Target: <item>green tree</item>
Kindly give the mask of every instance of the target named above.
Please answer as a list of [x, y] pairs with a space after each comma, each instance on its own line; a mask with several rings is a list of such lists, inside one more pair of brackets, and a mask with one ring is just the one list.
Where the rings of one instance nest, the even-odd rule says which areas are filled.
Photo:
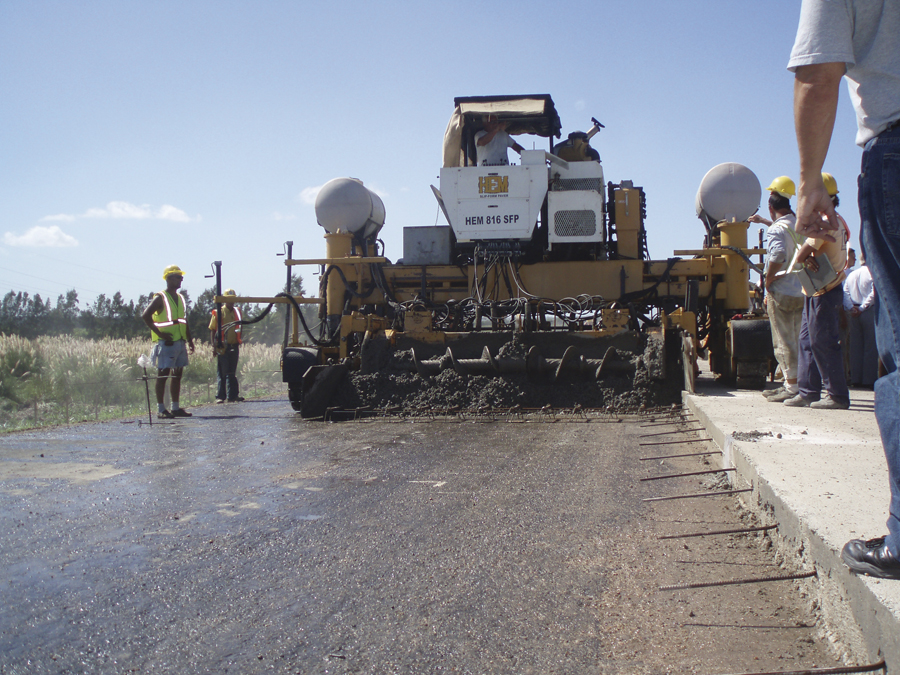
[[79, 301], [77, 292], [73, 289], [67, 292], [65, 296], [61, 295], [58, 296], [56, 306], [50, 313], [48, 324], [47, 333], [51, 335], [61, 335], [74, 334], [79, 319], [80, 311], [78, 308]]
[[215, 288], [212, 287], [205, 290], [198, 296], [197, 301], [192, 304], [187, 312], [188, 325], [192, 336], [195, 340], [199, 339], [208, 340], [208, 329], [211, 313], [215, 306], [213, 301], [215, 297]]

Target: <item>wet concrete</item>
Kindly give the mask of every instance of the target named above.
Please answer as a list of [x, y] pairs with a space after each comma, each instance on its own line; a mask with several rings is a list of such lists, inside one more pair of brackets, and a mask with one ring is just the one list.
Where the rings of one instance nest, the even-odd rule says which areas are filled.
[[601, 532], [617, 528], [640, 510], [641, 489], [624, 494], [615, 486], [627, 472], [623, 425], [428, 423], [321, 424], [300, 421], [283, 399], [195, 409], [195, 418], [151, 426], [111, 422], [0, 438], [0, 527], [4, 533], [0, 554], [0, 672], [213, 672], [606, 672], [592, 599], [601, 594], [605, 579], [596, 561]]

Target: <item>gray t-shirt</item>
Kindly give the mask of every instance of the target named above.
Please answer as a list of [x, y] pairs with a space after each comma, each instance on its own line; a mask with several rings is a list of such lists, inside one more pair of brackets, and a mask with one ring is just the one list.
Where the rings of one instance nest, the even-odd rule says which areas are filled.
[[850, 97], [856, 111], [858, 124], [857, 144], [862, 146], [900, 118], [900, 0], [803, 0], [798, 31], [788, 65], [788, 70], [795, 71], [798, 66], [839, 62], [846, 63]]

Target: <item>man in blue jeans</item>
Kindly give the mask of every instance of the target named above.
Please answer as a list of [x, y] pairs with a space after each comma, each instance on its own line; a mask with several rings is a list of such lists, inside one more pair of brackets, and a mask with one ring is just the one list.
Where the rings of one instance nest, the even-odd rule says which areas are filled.
[[880, 301], [876, 332], [877, 349], [888, 374], [876, 381], [876, 415], [888, 464], [891, 498], [886, 536], [866, 541], [854, 538], [843, 547], [842, 559], [855, 572], [886, 578], [900, 578], [900, 374], [896, 369], [900, 330], [900, 163], [896, 159], [900, 154], [900, 39], [900, 0], [803, 0], [797, 38], [787, 67], [795, 73], [794, 102], [795, 123], [801, 165], [798, 198], [797, 231], [808, 236], [833, 240], [839, 224], [821, 175], [835, 121], [840, 82], [846, 76], [858, 123], [857, 143], [864, 148], [859, 186], [862, 246]]
[[[239, 394], [239, 384], [236, 374], [242, 337], [241, 323], [242, 319], [239, 307], [235, 304], [228, 303], [221, 306], [223, 334], [218, 331], [217, 311], [213, 309], [209, 325], [210, 335], [210, 341], [213, 346], [213, 353], [217, 360], [217, 388], [216, 403], [221, 404], [225, 402], [227, 396], [227, 402], [240, 402], [245, 400]], [[228, 296], [236, 296], [236, 292], [232, 289], [228, 289], [222, 294]]]

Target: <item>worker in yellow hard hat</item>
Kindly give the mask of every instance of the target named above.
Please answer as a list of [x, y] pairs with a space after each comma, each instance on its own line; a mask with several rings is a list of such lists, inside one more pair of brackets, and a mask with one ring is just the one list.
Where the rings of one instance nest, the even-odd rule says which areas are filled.
[[794, 274], [784, 274], [785, 267], [790, 264], [800, 240], [795, 231], [796, 218], [789, 199], [795, 194], [795, 183], [787, 176], [779, 176], [767, 187], [770, 192], [768, 203], [770, 220], [756, 214], [748, 218], [749, 222], [767, 225], [765, 272], [764, 284], [766, 292], [765, 302], [770, 324], [775, 355], [784, 376], [784, 386], [763, 393], [770, 402], [779, 403], [794, 397], [799, 393], [797, 374], [799, 359], [799, 339], [803, 308], [803, 296], [799, 278]]
[[[184, 273], [178, 265], [168, 265], [163, 272], [163, 277], [167, 284], [167, 288], [157, 293], [142, 314], [142, 318], [150, 330], [153, 344], [151, 352], [151, 361], [158, 369], [158, 378], [156, 382], [156, 393], [159, 417], [169, 419], [177, 417], [189, 417], [193, 415], [181, 408], [179, 403], [182, 372], [188, 364], [188, 353], [193, 354], [195, 347], [186, 318], [186, 306], [184, 298], [178, 291], [182, 284]], [[172, 404], [172, 411], [166, 410], [164, 400], [166, 381], [171, 379], [170, 392]]]
[[[827, 172], [822, 172], [822, 177], [823, 183], [835, 209], [839, 206], [840, 200], [838, 196], [839, 191], [836, 180], [833, 175]], [[840, 225], [842, 225], [845, 231], [847, 240], [849, 243], [850, 237], [850, 230], [845, 220], [840, 215], [836, 213], [837, 219]]]
[[[849, 229], [845, 220], [835, 211], [838, 228], [830, 233], [832, 240], [809, 236], [797, 252], [796, 261], [803, 265], [805, 275], [808, 280], [804, 285], [805, 302], [801, 332], [798, 374], [799, 395], [784, 402], [787, 406], [823, 409], [846, 409], [850, 407], [850, 398], [844, 357], [842, 352], [841, 317], [843, 310], [843, 283], [848, 257]], [[832, 174], [822, 173], [822, 180], [835, 208], [839, 203], [837, 184]]]
[[[216, 403], [220, 404], [227, 401], [231, 403], [245, 401], [239, 394], [239, 384], [236, 374], [238, 363], [240, 346], [242, 342], [242, 333], [241, 326], [242, 318], [240, 309], [236, 303], [223, 303], [219, 312], [214, 307], [209, 325], [210, 335], [210, 341], [213, 346], [213, 353], [217, 360], [217, 388]], [[236, 292], [229, 288], [224, 291], [223, 296], [236, 296]], [[218, 331], [218, 312], [221, 313], [222, 331]]]

